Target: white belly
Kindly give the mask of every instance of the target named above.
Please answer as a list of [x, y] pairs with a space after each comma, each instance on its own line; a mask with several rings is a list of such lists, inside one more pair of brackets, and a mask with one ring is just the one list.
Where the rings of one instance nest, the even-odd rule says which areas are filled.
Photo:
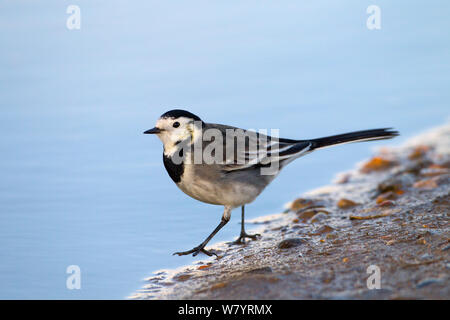
[[181, 182], [177, 184], [180, 189], [191, 197], [203, 202], [219, 205], [224, 205], [233, 207], [237, 207], [251, 202], [258, 196], [262, 189], [257, 187], [253, 184], [243, 181], [242, 182], [236, 181], [231, 182], [227, 179], [222, 179], [219, 174], [199, 174], [192, 165], [186, 165], [184, 171]]

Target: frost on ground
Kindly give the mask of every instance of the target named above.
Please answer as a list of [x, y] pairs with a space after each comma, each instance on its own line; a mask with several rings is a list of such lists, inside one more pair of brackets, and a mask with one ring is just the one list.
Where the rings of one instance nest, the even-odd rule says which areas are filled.
[[[221, 243], [211, 247], [217, 251], [219, 258], [212, 258], [173, 270], [162, 270], [146, 280], [144, 287], [129, 298], [136, 299], [450, 299], [450, 233], [449, 223], [450, 209], [450, 123], [411, 139], [401, 147], [380, 149], [376, 156], [360, 165], [353, 171], [341, 174], [333, 184], [308, 193], [290, 203], [286, 212], [259, 218], [252, 221], [256, 231], [262, 235], [259, 239], [240, 246]], [[376, 287], [373, 276], [377, 266], [379, 271], [379, 289], [368, 289]]]

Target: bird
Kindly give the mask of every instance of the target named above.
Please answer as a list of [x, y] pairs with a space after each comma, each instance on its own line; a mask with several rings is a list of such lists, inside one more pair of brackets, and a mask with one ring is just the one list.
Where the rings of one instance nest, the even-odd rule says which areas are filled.
[[190, 250], [173, 253], [176, 255], [197, 255], [201, 253], [211, 256], [218, 254], [205, 249], [206, 245], [230, 220], [232, 210], [241, 207], [241, 229], [239, 237], [232, 243], [241, 244], [247, 239], [256, 240], [259, 234], [247, 234], [245, 230], [245, 205], [249, 204], [257, 198], [267, 185], [271, 183], [279, 173], [287, 164], [296, 159], [319, 149], [342, 144], [365, 141], [388, 139], [398, 136], [399, 132], [391, 128], [384, 128], [358, 131], [312, 139], [304, 139], [300, 140], [280, 138], [262, 133], [226, 125], [206, 122], [196, 115], [188, 111], [180, 109], [175, 109], [166, 112], [159, 117], [154, 128], [147, 130], [143, 134], [154, 134], [160, 139], [163, 145], [163, 164], [168, 174], [178, 188], [191, 197], [205, 203], [224, 206], [224, 210], [220, 222], [207, 238], [199, 245]]

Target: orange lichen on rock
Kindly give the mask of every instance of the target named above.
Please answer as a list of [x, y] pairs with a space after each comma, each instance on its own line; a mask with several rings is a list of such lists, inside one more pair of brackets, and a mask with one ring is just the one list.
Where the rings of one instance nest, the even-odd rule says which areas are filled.
[[359, 204], [351, 200], [343, 198], [338, 201], [337, 206], [341, 209], [346, 209], [359, 205]]
[[395, 161], [380, 157], [373, 157], [371, 160], [364, 164], [362, 168], [361, 167], [361, 172], [365, 173], [369, 173], [373, 171], [378, 171], [385, 170], [391, 167], [397, 163]]
[[399, 194], [404, 194], [402, 193], [404, 192], [400, 190], [398, 190], [402, 192], [400, 193], [397, 190], [396, 192], [390, 191], [386, 192], [382, 194], [377, 197], [376, 202], [378, 204], [380, 204], [387, 200], [395, 200], [397, 199]]
[[418, 146], [409, 154], [408, 158], [411, 160], [416, 160], [422, 158], [430, 149], [430, 147], [429, 146], [421, 145], [422, 146]]
[[387, 212], [383, 213], [374, 215], [362, 216], [349, 216], [350, 220], [361, 220], [374, 219], [388, 216], [392, 214], [391, 212]]
[[292, 211], [297, 211], [304, 208], [314, 205], [314, 201], [310, 199], [307, 199], [299, 198], [295, 200], [289, 205], [289, 209]]
[[210, 287], [210, 290], [215, 290], [223, 288], [227, 286], [227, 283], [223, 282], [219, 282], [221, 283], [218, 283]]
[[196, 269], [201, 270], [206, 269], [210, 267], [212, 265], [202, 265], [200, 266]]

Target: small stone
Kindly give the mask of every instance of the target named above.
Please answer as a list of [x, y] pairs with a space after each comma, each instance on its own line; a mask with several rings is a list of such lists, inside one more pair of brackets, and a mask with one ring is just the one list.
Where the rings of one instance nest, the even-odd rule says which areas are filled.
[[192, 274], [188, 274], [184, 273], [185, 274], [180, 274], [175, 276], [174, 278], [173, 276], [173, 280], [182, 282], [187, 280], [191, 278], [192, 276]]
[[334, 271], [325, 271], [321, 273], [320, 279], [323, 283], [327, 284], [331, 282], [335, 279], [335, 275]]
[[306, 242], [302, 239], [298, 238], [292, 238], [290, 239], [286, 239], [282, 241], [278, 244], [278, 248], [281, 249], [286, 249], [294, 247], [299, 246], [305, 243]]
[[261, 267], [263, 268], [259, 268], [253, 269], [248, 271], [247, 273], [252, 274], [262, 274], [271, 273], [273, 272], [271, 268], [269, 267]]
[[227, 286], [227, 283], [223, 282], [219, 282], [221, 283], [214, 284], [214, 285], [210, 287], [210, 290], [215, 290], [223, 288]]
[[312, 218], [317, 214], [315, 211], [311, 210], [309, 211], [305, 211], [298, 215], [300, 221], [304, 223], [305, 223]]
[[423, 260], [431, 259], [432, 257], [433, 256], [427, 253], [424, 254], [419, 258]]
[[437, 180], [433, 178], [429, 179], [426, 179], [418, 181], [415, 183], [413, 185], [414, 188], [418, 188], [427, 190], [434, 189], [438, 187]]
[[312, 218], [310, 220], [311, 223], [316, 223], [328, 218], [328, 217], [325, 213], [319, 212], [321, 213], [318, 213]]
[[320, 235], [328, 233], [333, 232], [335, 229], [327, 225], [325, 225], [323, 226], [318, 229], [313, 233], [309, 234], [312, 235]]
[[369, 161], [364, 164], [361, 169], [361, 172], [365, 173], [369, 173], [373, 171], [378, 171], [385, 170], [395, 165], [397, 163], [396, 162], [389, 159], [384, 158], [380, 157], [374, 157]]
[[376, 202], [378, 204], [380, 204], [387, 200], [396, 200], [398, 197], [398, 193], [391, 191], [389, 191], [382, 194], [377, 197]]
[[388, 246], [390, 246], [396, 243], [397, 241], [394, 239], [387, 241], [386, 244]]
[[431, 163], [429, 160], [425, 159], [420, 159], [420, 160], [412, 162], [413, 163], [406, 164], [403, 170], [404, 173], [409, 173], [415, 175], [420, 175], [422, 169], [428, 167]]
[[288, 205], [289, 209], [292, 211], [297, 211], [299, 210], [307, 207], [312, 206], [315, 204], [314, 200], [310, 199], [308, 199], [298, 198]]
[[444, 168], [425, 168], [420, 171], [420, 174], [424, 176], [431, 177], [450, 173], [450, 169]]
[[406, 188], [414, 183], [416, 177], [412, 174], [402, 174], [402, 175], [389, 178], [379, 184], [377, 187], [379, 193], [393, 192], [398, 194], [402, 194], [404, 189]]
[[423, 245], [427, 244], [427, 243], [426, 239], [419, 239], [415, 242], [418, 244], [422, 244]]
[[337, 204], [337, 206], [341, 209], [345, 209], [353, 207], [358, 205], [359, 204], [351, 200], [342, 198], [344, 199], [339, 200]]
[[422, 288], [432, 284], [441, 283], [442, 281], [442, 279], [436, 278], [429, 278], [421, 281], [416, 285], [416, 288]]
[[384, 200], [386, 201], [382, 201], [382, 202], [377, 204], [378, 207], [386, 207], [395, 206], [395, 201], [389, 200]]
[[337, 239], [338, 235], [335, 233], [329, 233], [324, 237], [328, 240], [330, 240]]

